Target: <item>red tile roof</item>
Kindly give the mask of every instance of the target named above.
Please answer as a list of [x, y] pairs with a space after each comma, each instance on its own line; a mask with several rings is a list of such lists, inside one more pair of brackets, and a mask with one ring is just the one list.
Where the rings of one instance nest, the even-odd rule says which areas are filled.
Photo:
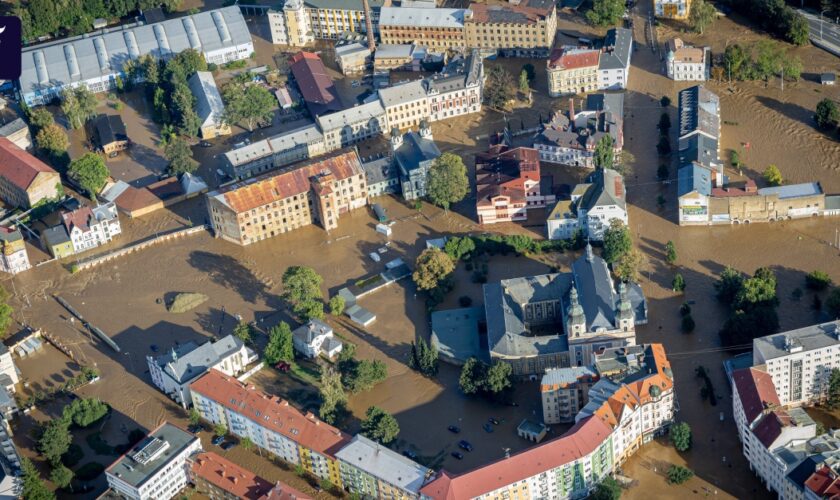
[[311, 497], [289, 486], [278, 481], [272, 490], [266, 495], [260, 498], [259, 500], [312, 500]]
[[840, 479], [829, 467], [823, 466], [812, 474], [805, 482], [805, 487], [815, 493], [819, 497], [834, 500], [840, 498]]
[[782, 429], [791, 423], [790, 418], [783, 410], [777, 410], [764, 416], [754, 428], [753, 433], [756, 437], [768, 450], [772, 451], [771, 446], [782, 433]]
[[472, 16], [467, 22], [480, 23], [497, 23], [512, 24], [532, 23], [543, 20], [550, 15], [555, 6], [555, 2], [542, 0], [525, 0], [517, 5], [510, 3], [505, 3], [503, 6], [483, 3], [470, 2], [469, 6]]
[[333, 457], [336, 452], [350, 441], [351, 437], [309, 413], [304, 414], [284, 400], [257, 390], [254, 386], [249, 386], [216, 370], [211, 370], [190, 386], [191, 391], [202, 395], [239, 414], [243, 415], [265, 427], [286, 437], [304, 447], [326, 456]]
[[598, 448], [613, 430], [600, 420], [591, 416], [580, 421], [562, 436], [522, 452], [466, 473], [453, 477], [443, 472], [421, 489], [421, 494], [436, 500], [449, 500], [474, 498], [545, 471], [550, 470], [588, 455]]
[[301, 51], [290, 58], [290, 69], [306, 103], [313, 115], [319, 115], [334, 111], [339, 111], [343, 109], [336, 88], [323, 63], [317, 54]]
[[86, 232], [90, 231], [89, 222], [93, 218], [93, 214], [91, 208], [87, 206], [83, 206], [71, 212], [65, 212], [61, 214], [62, 221], [69, 235], [74, 227], [78, 227], [81, 231]]
[[555, 49], [551, 54], [548, 67], [551, 69], [575, 69], [587, 67], [598, 66], [599, 63], [600, 51], [596, 50], [587, 50], [575, 49], [569, 50], [559, 49]]
[[540, 182], [540, 165], [538, 152], [534, 148], [520, 147], [512, 149], [497, 146], [485, 153], [477, 154], [475, 159], [476, 171], [476, 187], [477, 195], [476, 202], [478, 207], [487, 206], [492, 206], [495, 198], [502, 196], [510, 198], [511, 203], [524, 203], [526, 199], [524, 181], [528, 179]]
[[737, 390], [748, 423], [752, 423], [767, 408], [771, 405], [780, 406], [780, 402], [773, 383], [771, 376], [767, 373], [754, 368], [746, 368], [735, 371], [733, 375], [734, 384]]
[[32, 155], [20, 148], [5, 137], [0, 137], [0, 177], [6, 178], [12, 184], [23, 190], [27, 190], [40, 172], [51, 173], [58, 175], [56, 171]]
[[240, 498], [255, 500], [262, 498], [269, 493], [274, 486], [272, 483], [212, 452], [202, 452], [191, 458], [190, 473], [192, 477], [200, 477], [219, 488]]

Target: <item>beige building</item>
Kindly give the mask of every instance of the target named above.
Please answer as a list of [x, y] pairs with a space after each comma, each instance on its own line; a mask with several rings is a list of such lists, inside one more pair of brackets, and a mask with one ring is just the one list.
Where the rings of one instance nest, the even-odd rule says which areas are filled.
[[218, 88], [211, 72], [205, 71], [197, 71], [189, 80], [189, 87], [192, 93], [196, 98], [196, 112], [201, 122], [199, 129], [199, 136], [204, 139], [210, 139], [231, 134], [231, 128], [224, 118], [225, 107]]
[[543, 412], [543, 424], [556, 424], [566, 422], [574, 422], [575, 416], [588, 402], [588, 391], [599, 379], [598, 373], [592, 368], [588, 366], [575, 366], [566, 368], [547, 369], [541, 380], [540, 389]]
[[379, 100], [370, 102], [340, 111], [317, 117], [317, 122], [323, 134], [326, 151], [332, 151], [355, 144], [363, 140], [380, 135], [389, 129], [384, 107]]
[[465, 17], [464, 26], [467, 47], [485, 50], [501, 50], [511, 55], [527, 56], [534, 55], [547, 55], [553, 45], [557, 27], [556, 1], [548, 0], [523, 0], [517, 4], [508, 3], [503, 6], [483, 3], [471, 3]]
[[[367, 29], [364, 0], [286, 0], [281, 16], [278, 11], [268, 12], [269, 27], [273, 43], [295, 46], [309, 45], [318, 39], [338, 39], [344, 32], [366, 33]], [[380, 8], [390, 6], [390, 0], [371, 0], [367, 1], [371, 14], [371, 22], [374, 27], [378, 25]]]
[[549, 85], [549, 94], [553, 97], [569, 94], [581, 94], [595, 91], [599, 89], [599, 61], [601, 52], [598, 50], [574, 48], [572, 49], [558, 49], [553, 51], [547, 65], [547, 73]]
[[380, 99], [384, 107], [388, 125], [392, 128], [404, 129], [418, 126], [422, 120], [428, 120], [430, 116], [430, 111], [425, 80], [416, 80], [384, 88], [379, 90]]
[[465, 47], [465, 33], [464, 29], [465, 9], [427, 8], [382, 7], [379, 22], [379, 31], [382, 44], [415, 44], [422, 45], [437, 51], [461, 48]]
[[212, 226], [217, 236], [235, 243], [246, 245], [315, 223], [328, 230], [336, 228], [340, 214], [367, 205], [367, 187], [364, 173], [358, 153], [354, 150], [346, 150], [325, 158], [294, 165], [280, 171], [267, 174], [252, 181], [233, 184], [208, 194], [208, 208]]
[[42, 201], [60, 198], [64, 194], [59, 174], [49, 166], [17, 146], [5, 137], [0, 137], [0, 198], [8, 205], [25, 209], [31, 208]]
[[305, 126], [228, 151], [222, 155], [222, 168], [228, 176], [234, 179], [242, 179], [249, 178], [279, 167], [318, 156], [326, 152], [323, 135], [315, 124]]
[[691, 4], [691, 0], [653, 0], [654, 9], [654, 13], [657, 18], [684, 20], [688, 19], [690, 12]]

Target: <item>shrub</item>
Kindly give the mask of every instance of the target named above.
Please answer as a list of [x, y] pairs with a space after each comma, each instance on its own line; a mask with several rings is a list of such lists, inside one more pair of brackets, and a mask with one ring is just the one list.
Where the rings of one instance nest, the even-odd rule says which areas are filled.
[[678, 451], [687, 451], [691, 446], [691, 427], [685, 422], [680, 422], [672, 425], [669, 430], [669, 438], [671, 442]]
[[682, 484], [691, 479], [694, 475], [693, 471], [687, 468], [681, 466], [673, 465], [669, 468], [667, 474], [668, 482], [671, 484]]
[[832, 281], [831, 277], [823, 271], [815, 270], [808, 274], [805, 278], [806, 285], [808, 289], [819, 291], [825, 290], [831, 285]]

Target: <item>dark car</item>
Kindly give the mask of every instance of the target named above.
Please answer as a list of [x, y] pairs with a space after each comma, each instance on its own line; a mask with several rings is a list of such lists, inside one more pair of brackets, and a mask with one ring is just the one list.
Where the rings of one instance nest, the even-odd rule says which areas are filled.
[[195, 434], [196, 433], [200, 432], [202, 429], [201, 425], [196, 425], [191, 425], [188, 427], [188, 431]]
[[494, 430], [493, 426], [489, 423], [485, 423], [483, 426], [483, 428], [487, 433], [491, 433], [495, 431]]
[[455, 451], [450, 454], [453, 456], [453, 457], [459, 460], [462, 460], [464, 456], [463, 454], [457, 451]]
[[416, 460], [418, 456], [417, 455], [416, 453], [410, 450], [406, 450], [402, 452], [404, 456], [412, 460]]
[[216, 436], [218, 437], [214, 437], [211, 442], [212, 444], [217, 446], [223, 443], [224, 441], [224, 437], [222, 436]]
[[464, 450], [470, 452], [473, 450], [473, 446], [469, 442], [465, 440], [461, 440], [458, 444], [459, 447]]
[[460, 433], [460, 428], [456, 426], [452, 425], [451, 425], [447, 427], [449, 431], [456, 434]]
[[221, 447], [224, 450], [228, 450], [234, 447], [235, 445], [235, 443], [229, 441], [222, 444]]
[[488, 423], [490, 423], [494, 425], [500, 425], [500, 421], [497, 419], [493, 417], [489, 417], [491, 418], [488, 418]]

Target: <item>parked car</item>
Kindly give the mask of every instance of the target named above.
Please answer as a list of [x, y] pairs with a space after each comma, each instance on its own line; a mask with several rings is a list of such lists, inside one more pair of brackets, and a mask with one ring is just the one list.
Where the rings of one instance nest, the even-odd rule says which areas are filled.
[[455, 451], [450, 454], [453, 456], [453, 457], [459, 460], [462, 460], [464, 456], [463, 454], [457, 451]]
[[222, 436], [217, 436], [213, 438], [211, 442], [212, 444], [217, 446], [221, 445], [224, 441], [224, 437]]
[[485, 423], [482, 428], [486, 431], [484, 432], [490, 433], [494, 432], [494, 430], [493, 426], [489, 423]]
[[447, 426], [449, 431], [456, 434], [460, 433], [460, 428], [454, 425]]
[[202, 147], [212, 147], [212, 145], [210, 142], [206, 141], [202, 141], [198, 144]]
[[188, 427], [188, 431], [194, 434], [200, 432], [202, 429], [201, 425], [195, 424], [196, 425], [191, 425]]
[[224, 450], [228, 450], [234, 447], [236, 443], [229, 441], [222, 444], [221, 447]]
[[461, 440], [458, 444], [459, 447], [464, 450], [470, 452], [473, 450], [473, 446], [469, 442], [465, 440]]
[[291, 368], [290, 364], [284, 361], [279, 361], [275, 366], [276, 369], [284, 373], [289, 372]]
[[416, 460], [418, 457], [416, 453], [410, 450], [404, 450], [402, 453], [404, 456], [412, 460]]
[[488, 418], [488, 423], [490, 423], [494, 425], [500, 425], [500, 421], [497, 419], [493, 417], [489, 417], [491, 418]]

